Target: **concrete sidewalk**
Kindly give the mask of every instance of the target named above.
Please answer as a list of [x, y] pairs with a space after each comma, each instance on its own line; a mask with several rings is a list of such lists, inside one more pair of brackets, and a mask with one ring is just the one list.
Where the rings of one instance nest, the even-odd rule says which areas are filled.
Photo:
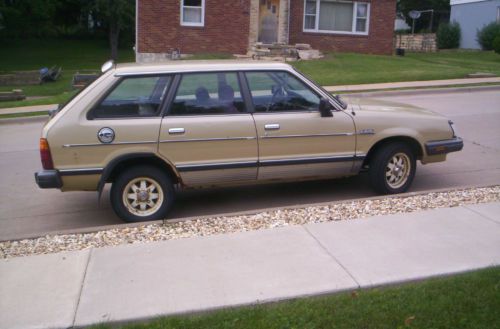
[[23, 257], [0, 261], [0, 328], [69, 328], [109, 322], [117, 323], [135, 320], [143, 320], [164, 315], [203, 311], [226, 307], [253, 304], [402, 282], [472, 270], [500, 264], [500, 202], [354, 220], [324, 223], [214, 236], [130, 245], [38, 256]]
[[42, 112], [51, 110], [57, 107], [57, 104], [50, 104], [48, 105], [39, 105], [29, 106], [10, 108], [6, 108], [0, 109], [0, 114], [18, 114], [34, 112]]
[[[491, 78], [474, 78], [456, 79], [442, 80], [420, 81], [385, 83], [372, 84], [350, 85], [324, 86], [325, 90], [332, 93], [339, 92], [353, 92], [374, 91], [395, 90], [400, 89], [423, 88], [448, 87], [459, 87], [479, 85], [489, 83], [496, 84], [500, 84], [500, 77], [495, 77]], [[48, 111], [57, 107], [57, 104], [50, 104], [48, 105], [40, 105], [0, 109], [0, 114], [17, 114], [35, 112]]]
[[402, 82], [369, 84], [349, 85], [325, 86], [324, 88], [329, 92], [350, 92], [373, 91], [377, 91], [399, 89], [424, 88], [447, 87], [455, 87], [479, 85], [490, 83], [492, 84], [496, 84], [500, 83], [500, 77], [494, 77], [490, 78], [475, 78], [453, 79], [441, 80], [419, 81]]

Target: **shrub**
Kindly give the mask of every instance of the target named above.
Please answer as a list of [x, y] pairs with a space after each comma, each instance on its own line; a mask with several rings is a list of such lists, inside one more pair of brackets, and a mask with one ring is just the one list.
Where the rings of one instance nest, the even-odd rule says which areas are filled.
[[483, 50], [492, 50], [493, 48], [493, 41], [496, 37], [500, 35], [500, 24], [495, 22], [485, 25], [482, 29], [477, 32], [477, 40]]
[[494, 40], [493, 43], [493, 50], [496, 52], [494, 53], [500, 54], [500, 35], [497, 35]]
[[437, 31], [437, 47], [440, 49], [447, 49], [458, 48], [460, 44], [461, 32], [460, 25], [456, 22], [448, 24], [440, 24], [440, 25]]

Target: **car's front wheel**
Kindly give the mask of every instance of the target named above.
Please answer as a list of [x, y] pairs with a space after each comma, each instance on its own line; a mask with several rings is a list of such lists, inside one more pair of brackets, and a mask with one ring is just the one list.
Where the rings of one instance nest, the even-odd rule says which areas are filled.
[[416, 172], [416, 161], [415, 156], [410, 147], [403, 143], [390, 143], [379, 149], [370, 162], [369, 176], [372, 187], [378, 192], [384, 194], [389, 194], [402, 193], [407, 191], [411, 185]]
[[110, 195], [112, 206], [116, 214], [125, 221], [132, 222], [156, 220], [165, 218], [173, 203], [174, 195], [174, 189], [168, 174], [157, 168], [152, 166], [136, 166], [122, 172], [114, 182], [113, 182]]

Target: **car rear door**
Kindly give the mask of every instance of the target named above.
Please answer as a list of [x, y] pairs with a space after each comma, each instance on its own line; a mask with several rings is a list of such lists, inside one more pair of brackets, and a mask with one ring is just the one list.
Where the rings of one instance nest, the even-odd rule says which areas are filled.
[[256, 180], [258, 155], [255, 125], [251, 114], [247, 112], [247, 107], [242, 96], [239, 78], [237, 72], [211, 72], [207, 73], [186, 73], [178, 76], [177, 88], [166, 114], [162, 119], [159, 137], [159, 153], [173, 164], [179, 173], [184, 184], [191, 186], [217, 185], [238, 182], [250, 182]]

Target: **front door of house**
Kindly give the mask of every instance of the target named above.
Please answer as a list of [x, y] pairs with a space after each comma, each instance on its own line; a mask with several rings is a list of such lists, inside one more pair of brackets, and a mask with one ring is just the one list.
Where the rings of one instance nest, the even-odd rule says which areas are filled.
[[260, 0], [259, 21], [259, 41], [264, 43], [269, 44], [277, 42], [278, 36], [279, 5], [280, 0]]

